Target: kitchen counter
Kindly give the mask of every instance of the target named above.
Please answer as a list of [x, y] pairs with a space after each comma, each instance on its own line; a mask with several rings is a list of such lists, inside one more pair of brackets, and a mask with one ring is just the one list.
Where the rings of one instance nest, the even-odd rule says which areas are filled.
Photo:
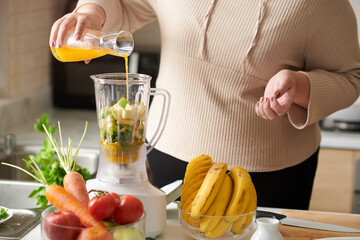
[[[348, 226], [349, 222], [356, 226], [349, 226], [350, 227], [358, 227], [360, 220], [360, 215], [317, 212], [300, 211], [258, 207], [261, 210], [270, 211], [278, 213], [285, 213], [289, 216], [302, 218], [307, 220], [322, 221], [340, 225]], [[286, 240], [306, 240], [317, 239], [321, 237], [336, 237], [345, 236], [360, 237], [360, 233], [340, 233], [309, 229], [285, 226], [283, 225], [279, 225], [279, 229], [285, 239]], [[192, 238], [187, 235], [180, 225], [178, 218], [178, 215], [175, 203], [170, 203], [167, 208], [167, 226], [164, 232], [155, 239], [158, 240], [191, 240]], [[39, 240], [41, 235], [41, 230], [39, 225], [26, 235], [22, 240]], [[255, 229], [251, 230], [241, 239], [243, 240], [252, 238], [251, 236]]]
[[322, 130], [321, 133], [321, 141], [320, 146], [324, 148], [349, 149], [352, 150], [360, 150], [360, 132], [358, 131], [351, 132], [349, 131], [332, 131]]
[[[161, 235], [156, 238], [156, 240], [191, 240], [194, 238], [189, 237], [186, 233], [182, 228], [179, 222], [178, 218], [177, 207], [175, 203], [172, 203], [168, 205], [167, 210], [167, 225], [165, 230]], [[36, 227], [30, 232], [21, 239], [23, 240], [39, 240], [41, 235], [41, 230], [40, 225]], [[281, 212], [281, 210], [279, 209], [270, 209], [274, 212]], [[251, 235], [251, 233], [250, 232], [248, 237], [244, 239], [250, 239]], [[261, 208], [264, 210], [270, 210], [267, 208]]]

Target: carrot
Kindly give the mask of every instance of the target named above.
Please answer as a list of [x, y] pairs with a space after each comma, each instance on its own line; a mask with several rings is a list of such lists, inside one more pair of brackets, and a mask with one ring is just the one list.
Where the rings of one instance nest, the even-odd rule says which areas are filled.
[[73, 171], [67, 173], [64, 178], [63, 181], [64, 189], [68, 192], [72, 194], [82, 205], [84, 207], [87, 209], [89, 200], [89, 196], [86, 187], [84, 180], [81, 174], [77, 172]]
[[77, 148], [73, 157], [72, 152], [72, 141], [70, 138], [68, 141], [68, 146], [63, 147], [63, 143], [60, 123], [58, 122], [59, 133], [60, 137], [61, 147], [59, 145], [54, 139], [52, 135], [48, 132], [44, 124], [43, 127], [56, 152], [61, 165], [67, 174], [64, 176], [63, 183], [65, 190], [71, 194], [77, 200], [87, 209], [89, 200], [89, 196], [87, 192], [86, 185], [82, 175], [75, 171], [76, 162], [79, 151], [80, 146], [84, 138], [86, 132], [87, 126], [87, 121], [86, 123], [83, 135]]
[[57, 209], [62, 210], [67, 210], [71, 211], [77, 215], [80, 219], [81, 223], [86, 227], [92, 227], [96, 226], [101, 227], [106, 227], [103, 223], [99, 221], [90, 214], [84, 206], [62, 187], [53, 183], [52, 185], [47, 186], [45, 192], [45, 196], [50, 203], [54, 205]]
[[86, 207], [85, 207], [68, 192], [62, 187], [56, 184], [49, 185], [46, 180], [46, 179], [38, 166], [35, 162], [30, 163], [24, 159], [25, 162], [31, 167], [33, 174], [26, 170], [18, 166], [11, 164], [2, 162], [2, 164], [8, 166], [13, 167], [22, 171], [29, 175], [41, 183], [45, 186], [45, 196], [48, 201], [53, 205], [60, 210], [67, 210], [71, 211], [79, 217], [82, 224], [86, 227], [98, 226], [99, 227], [105, 227], [105, 225], [92, 216], [88, 211]]

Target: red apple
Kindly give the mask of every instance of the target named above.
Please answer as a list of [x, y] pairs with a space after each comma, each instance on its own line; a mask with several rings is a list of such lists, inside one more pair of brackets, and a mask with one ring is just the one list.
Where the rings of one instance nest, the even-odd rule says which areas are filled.
[[51, 240], [74, 240], [80, 232], [78, 228], [82, 227], [79, 217], [72, 212], [67, 210], [57, 210], [48, 215], [45, 219], [44, 225], [44, 229], [47, 237]]

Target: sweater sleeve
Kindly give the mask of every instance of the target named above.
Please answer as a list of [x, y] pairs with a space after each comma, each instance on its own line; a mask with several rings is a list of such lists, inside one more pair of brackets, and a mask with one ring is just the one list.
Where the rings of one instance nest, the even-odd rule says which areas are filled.
[[106, 19], [103, 28], [103, 32], [116, 32], [121, 30], [125, 30], [133, 32], [140, 28], [146, 24], [156, 20], [155, 5], [155, 0], [79, 0], [76, 7], [74, 11], [75, 11], [81, 6], [90, 3], [96, 4], [103, 8], [106, 14]]
[[308, 33], [307, 38], [307, 43], [305, 49], [305, 71], [310, 83], [310, 96], [308, 109], [306, 110], [294, 104], [288, 113], [288, 117], [293, 126], [300, 129], [315, 123], [334, 112], [349, 106], [358, 98], [360, 91], [360, 54], [357, 30], [356, 18], [349, 1], [336, 1], [318, 0], [316, 1], [308, 1], [307, 18]]

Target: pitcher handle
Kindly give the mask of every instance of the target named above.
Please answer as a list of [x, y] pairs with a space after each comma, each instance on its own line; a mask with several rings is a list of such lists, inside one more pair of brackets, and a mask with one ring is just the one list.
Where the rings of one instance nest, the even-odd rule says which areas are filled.
[[170, 104], [170, 95], [168, 91], [164, 89], [158, 88], [151, 88], [150, 91], [150, 95], [154, 96], [158, 95], [163, 97], [163, 101], [162, 114], [161, 114], [158, 126], [152, 138], [148, 143], [148, 146], [150, 146], [146, 152], [146, 155], [154, 148], [163, 132], [168, 116]]

